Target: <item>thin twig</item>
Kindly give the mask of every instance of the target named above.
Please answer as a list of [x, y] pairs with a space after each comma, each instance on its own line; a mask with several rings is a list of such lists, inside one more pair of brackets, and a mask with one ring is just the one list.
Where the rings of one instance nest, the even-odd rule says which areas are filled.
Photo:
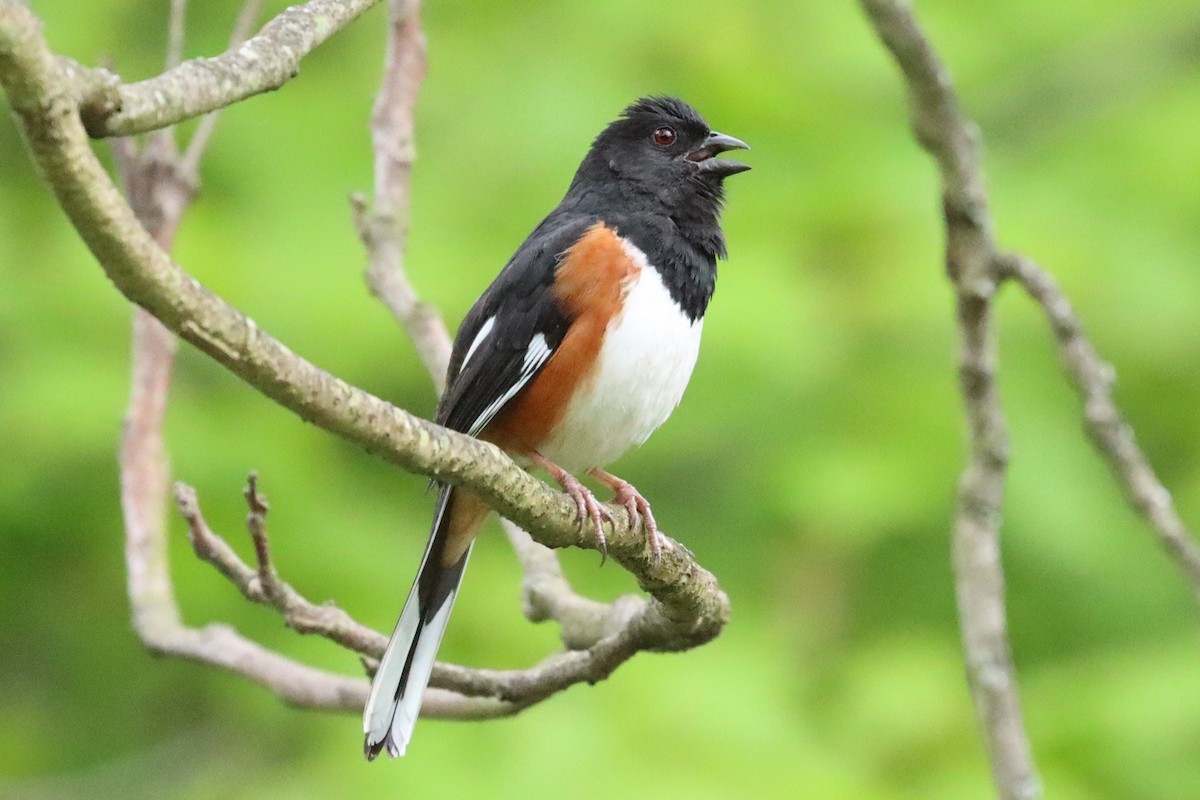
[[166, 53], [164, 61], [167, 72], [176, 67], [182, 62], [185, 40], [187, 0], [171, 0], [170, 4]]
[[365, 275], [370, 292], [384, 303], [412, 342], [432, 378], [437, 394], [443, 391], [452, 342], [438, 310], [420, 300], [404, 269], [404, 254], [408, 232], [412, 165], [415, 157], [414, 136], [414, 110], [419, 88], [426, 71], [425, 41], [420, 27], [419, 4], [416, 0], [388, 0], [389, 27], [383, 76], [374, 104], [370, 125], [374, 152], [374, 209], [369, 209], [366, 200], [358, 194], [350, 196], [355, 226], [368, 252], [369, 265]]
[[[596, 628], [597, 634], [584, 645], [570, 651], [551, 655], [532, 668], [516, 670], [475, 669], [439, 663], [434, 670], [430, 685], [466, 697], [504, 701], [487, 707], [486, 713], [466, 703], [457, 707], [455, 717], [509, 716], [580, 682], [594, 683], [605, 678], [622, 663], [655, 641], [654, 632], [660, 624], [654, 617], [660, 611], [639, 600], [637, 606], [607, 632]], [[235, 585], [247, 600], [277, 609], [287, 625], [301, 634], [317, 634], [370, 659], [380, 658], [388, 638], [359, 623], [333, 603], [314, 604], [281, 579], [267, 560], [259, 560], [257, 570], [244, 562], [224, 538], [213, 532], [203, 517], [194, 489], [180, 483], [175, 488], [176, 503], [188, 527], [189, 539], [197, 556], [211, 565]], [[268, 550], [261, 497], [248, 489], [246, 493], [250, 511], [246, 525], [261, 559]], [[446, 715], [435, 706], [432, 714]]]
[[1067, 298], [1053, 278], [1030, 259], [1019, 255], [1009, 255], [1000, 258], [1000, 267], [1006, 276], [1013, 278], [1042, 309], [1059, 346], [1060, 358], [1081, 400], [1084, 427], [1095, 448], [1105, 460], [1130, 505], [1147, 521], [1190, 584], [1196, 599], [1200, 602], [1200, 547], [1178, 514], [1169, 491], [1164, 487], [1137, 443], [1134, 432], [1115, 404], [1112, 390], [1116, 372], [1099, 355], [1084, 333], [1080, 322]]
[[211, 530], [201, 512], [195, 490], [178, 482], [175, 487], [175, 502], [188, 527], [189, 539], [197, 556], [217, 569], [249, 600], [276, 608], [288, 626], [300, 633], [316, 633], [355, 652], [378, 657], [386, 644], [386, 637], [354, 621], [343, 610], [332, 604], [314, 605], [279, 578], [271, 563], [264, 520], [265, 507], [251, 491], [246, 492], [249, 508], [247, 527], [255, 547], [257, 568], [247, 565], [226, 541]]
[[[201, 158], [211, 139], [219, 119], [220, 111], [218, 110], [205, 115], [198, 124], [184, 151], [181, 162], [182, 169], [188, 174], [196, 175]], [[262, 0], [246, 0], [239, 13], [230, 38], [230, 48], [240, 44], [246, 39], [261, 14]]]
[[270, 549], [266, 528], [266, 518], [269, 508], [265, 496], [259, 493], [257, 483], [257, 473], [251, 472], [248, 477], [248, 482], [243, 494], [248, 504], [247, 528], [254, 545], [259, 581], [270, 592], [275, 581], [275, 571], [271, 562]]

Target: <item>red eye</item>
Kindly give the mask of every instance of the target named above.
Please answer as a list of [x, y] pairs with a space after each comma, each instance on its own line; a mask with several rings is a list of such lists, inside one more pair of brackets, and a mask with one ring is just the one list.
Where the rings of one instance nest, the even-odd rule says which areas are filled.
[[675, 142], [677, 135], [674, 129], [664, 126], [656, 129], [653, 133], [652, 138], [655, 144], [662, 146], [668, 146]]

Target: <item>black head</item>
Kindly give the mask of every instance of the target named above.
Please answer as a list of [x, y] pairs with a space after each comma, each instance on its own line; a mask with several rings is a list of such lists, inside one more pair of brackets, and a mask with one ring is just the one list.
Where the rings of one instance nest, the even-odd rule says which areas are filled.
[[688, 104], [673, 97], [647, 97], [639, 100], [624, 110], [620, 117], [606, 127], [596, 139], [575, 178], [571, 189], [600, 190], [605, 186], [618, 191], [623, 197], [639, 196], [661, 204], [665, 213], [701, 211], [695, 205], [710, 206], [714, 218], [722, 198], [722, 182], [726, 177], [750, 169], [749, 165], [717, 158], [720, 153], [735, 149], [750, 149], [739, 139], [712, 131], [702, 117]]

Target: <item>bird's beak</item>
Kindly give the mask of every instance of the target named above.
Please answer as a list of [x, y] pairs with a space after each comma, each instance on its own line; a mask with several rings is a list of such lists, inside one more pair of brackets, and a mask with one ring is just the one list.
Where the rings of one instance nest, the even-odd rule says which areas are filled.
[[750, 146], [737, 138], [716, 132], [711, 132], [700, 146], [687, 154], [687, 159], [696, 163], [702, 172], [712, 174], [722, 178], [749, 170], [751, 166], [735, 161], [715, 158], [718, 154], [731, 150], [749, 150]]

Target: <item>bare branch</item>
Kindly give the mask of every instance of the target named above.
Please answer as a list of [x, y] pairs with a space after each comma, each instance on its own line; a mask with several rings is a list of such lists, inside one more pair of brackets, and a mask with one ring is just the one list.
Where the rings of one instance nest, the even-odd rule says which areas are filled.
[[968, 678], [991, 761], [994, 780], [1004, 800], [1037, 798], [1041, 791], [1022, 719], [1007, 630], [999, 536], [1008, 448], [1007, 432], [995, 378], [996, 353], [992, 321], [993, 301], [999, 279], [974, 126], [962, 115], [949, 74], [903, 0], [860, 0], [876, 32], [898, 64], [908, 87], [912, 126], [919, 143], [938, 161], [946, 229], [946, 268], [955, 288], [960, 336], [960, 383], [968, 425], [970, 454], [959, 484], [958, 506], [954, 527], [954, 555], [956, 590]]
[[411, 174], [414, 157], [414, 109], [419, 88], [426, 71], [425, 44], [419, 21], [419, 3], [414, 0], [389, 0], [389, 27], [383, 79], [373, 107], [371, 126], [375, 163], [375, 195], [373, 211], [361, 195], [351, 196], [354, 224], [368, 252], [369, 266], [365, 274], [368, 287], [388, 308], [410, 338], [430, 374], [439, 396], [443, 390], [452, 345], [445, 324], [435, 308], [421, 301], [407, 277], [403, 263], [408, 230]]
[[1083, 332], [1082, 326], [1068, 300], [1052, 277], [1031, 260], [1021, 256], [1003, 256], [1000, 263], [1005, 275], [1012, 277], [1042, 309], [1058, 343], [1061, 360], [1082, 402], [1084, 427], [1097, 450], [1103, 456], [1131, 506], [1150, 524], [1167, 551], [1190, 582], [1195, 596], [1200, 602], [1200, 547], [1177, 513], [1170, 493], [1162, 484], [1138, 445], [1133, 430], [1116, 407], [1112, 391], [1116, 371], [1101, 358]]
[[1112, 398], [1113, 372], [1088, 341], [1066, 297], [1048, 274], [1024, 256], [999, 253], [993, 240], [973, 125], [961, 115], [948, 73], [902, 0], [861, 0], [876, 31], [898, 63], [908, 85], [913, 127], [920, 144], [936, 158], [941, 173], [947, 238], [947, 269], [957, 291], [959, 325], [962, 336], [961, 380], [971, 441], [971, 456], [960, 485], [959, 507], [955, 527], [955, 573], [968, 674], [990, 754], [995, 781], [1003, 798], [1034, 798], [1041, 792], [1020, 715], [1010, 649], [1006, 635], [998, 536], [1008, 447], [1004, 421], [996, 388], [994, 332], [991, 320], [993, 301], [999, 282], [1014, 278], [1042, 309], [1059, 344], [1061, 358], [1083, 403], [1085, 429], [1116, 477], [1127, 499], [1149, 522], [1200, 598], [1200, 548], [1179, 518], [1168, 491], [1159, 482]]
[[146, 643], [152, 651], [226, 669], [269, 689], [286, 702], [299, 707], [332, 710], [358, 710], [366, 703], [367, 687], [362, 681], [339, 676], [298, 663], [264, 648], [240, 636], [229, 627], [213, 624], [200, 629], [180, 627]]
[[601, 640], [587, 650], [569, 651], [550, 656], [538, 665], [526, 670], [497, 671], [438, 665], [431, 683], [436, 680], [439, 685], [449, 683], [464, 696], [501, 700], [512, 705], [509, 713], [515, 713], [578, 683], [596, 683], [607, 678], [615, 669], [642, 649], [644, 645], [638, 641], [639, 629], [630, 625], [617, 634]]
[[314, 605], [280, 579], [270, 561], [265, 525], [265, 506], [258, 503], [255, 495], [248, 490], [251, 507], [247, 522], [247, 527], [255, 545], [257, 568], [246, 565], [224, 539], [212, 532], [201, 513], [194, 489], [178, 482], [175, 488], [175, 501], [188, 526], [189, 539], [197, 556], [218, 569], [248, 600], [275, 608], [289, 627], [303, 634], [316, 633], [358, 653], [374, 656], [380, 655], [386, 645], [386, 637], [354, 621], [342, 609], [330, 604]]
[[[121, 496], [125, 520], [128, 593], [136, 632], [150, 652], [222, 667], [268, 688], [285, 701], [301, 707], [358, 711], [366, 700], [367, 683], [307, 667], [252, 643], [224, 625], [193, 629], [182, 623], [169, 572], [163, 515], [168, 475], [162, 428], [176, 340], [168, 330], [142, 308], [134, 308], [132, 387], [120, 452]], [[180, 221], [195, 194], [194, 170], [176, 158], [173, 133], [166, 129], [150, 137], [141, 152], [131, 138], [115, 138], [112, 149], [136, 217], [162, 248], [169, 249]], [[512, 703], [475, 698], [435, 689], [426, 694], [423, 705], [428, 716], [449, 714], [461, 719], [511, 713]], [[258, 546], [260, 583], [273, 588], [262, 576], [275, 577], [269, 561], [264, 524], [266, 505], [252, 483], [247, 495], [251, 508], [250, 526]], [[330, 611], [321, 618], [329, 628], [338, 618]]]
[[[123, 431], [120, 455], [121, 496], [126, 532], [127, 588], [135, 630], [149, 651], [222, 667], [264, 686], [292, 705], [329, 709], [357, 709], [365, 701], [366, 687], [363, 683], [302, 665], [250, 642], [225, 626], [190, 628], [182, 622], [170, 575], [163, 513], [169, 476], [162, 430], [176, 338], [144, 309], [134, 308], [131, 395]], [[193, 178], [174, 158], [173, 137], [169, 131], [151, 138], [140, 153], [131, 138], [115, 139], [113, 149], [135, 215], [162, 248], [170, 248], [180, 221], [196, 192]], [[464, 704], [448, 694], [431, 700], [436, 706], [459, 710]]]
[[[163, 516], [169, 475], [162, 428], [176, 343], [176, 338], [149, 313], [135, 307], [133, 319], [131, 392], [121, 438], [120, 457], [121, 499], [126, 531], [127, 588], [135, 630], [151, 649], [183, 627], [170, 576]], [[160, 246], [170, 248], [179, 220], [194, 195], [194, 186], [186, 180], [175, 179], [162, 163], [139, 153], [131, 139], [114, 140], [114, 155], [136, 215]]]
[[[430, 686], [449, 692], [442, 700], [457, 696], [488, 702], [483, 707], [463, 701], [450, 705], [436, 701], [421, 712], [428, 716], [474, 719], [514, 714], [575, 684], [603, 680], [622, 663], [643, 649], [670, 645], [662, 639], [663, 623], [653, 605], [633, 597], [634, 602], [614, 605], [623, 615], [617, 620], [610, 611], [603, 622], [573, 633], [579, 648], [550, 656], [532, 668], [520, 670], [475, 669], [439, 663], [434, 669]], [[244, 563], [226, 541], [211, 530], [201, 513], [195, 491], [184, 484], [176, 484], [176, 503], [189, 528], [189, 538], [198, 557], [216, 567], [248, 600], [275, 608], [289, 627], [303, 634], [317, 634], [347, 648], [376, 660], [382, 655], [388, 638], [356, 622], [343, 610], [331, 604], [313, 604], [279, 577], [266, 554], [265, 505], [252, 482], [246, 493], [250, 509], [247, 524], [259, 560], [256, 568]]]
[[[88, 87], [95, 96], [84, 96], [81, 105], [88, 131], [94, 137], [122, 136], [161, 128], [229, 105], [245, 98], [281, 87], [296, 74], [303, 57], [380, 0], [310, 0], [282, 11], [254, 37], [216, 57], [188, 60], [156, 77], [131, 84], [112, 85], [108, 75], [97, 76]], [[64, 68], [82, 70], [78, 65], [65, 64]], [[5, 5], [18, 5], [14, 0], [4, 0]]]
[[127, 587], [135, 629], [143, 640], [149, 642], [158, 638], [158, 633], [180, 627], [181, 620], [170, 577], [163, 521], [168, 470], [161, 434], [166, 394], [175, 345], [175, 338], [152, 317], [139, 309], [134, 314], [133, 369], [132, 388], [121, 441], [120, 462], [121, 499], [126, 531], [125, 555], [127, 568]]

